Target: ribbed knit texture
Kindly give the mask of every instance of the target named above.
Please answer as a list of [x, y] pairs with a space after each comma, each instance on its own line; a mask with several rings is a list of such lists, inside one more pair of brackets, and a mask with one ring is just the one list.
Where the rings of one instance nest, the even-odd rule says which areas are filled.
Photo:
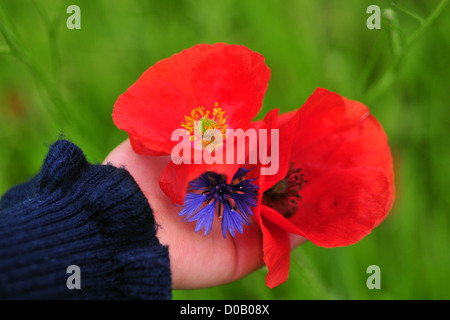
[[[149, 203], [130, 174], [126, 170], [107, 165], [90, 165], [81, 150], [71, 142], [61, 140], [52, 145], [39, 174], [29, 181], [10, 189], [2, 198], [0, 204], [0, 299], [171, 299], [171, 279], [167, 247], [162, 246], [157, 239], [155, 222]], [[66, 271], [69, 265], [78, 265], [81, 271], [81, 289], [67, 289], [66, 282], [70, 275]]]

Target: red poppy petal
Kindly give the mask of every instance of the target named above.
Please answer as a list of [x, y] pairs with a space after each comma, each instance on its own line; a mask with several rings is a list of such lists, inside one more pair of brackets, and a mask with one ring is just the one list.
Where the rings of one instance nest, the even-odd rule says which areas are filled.
[[181, 127], [181, 123], [185, 121], [184, 116], [189, 114], [194, 108], [202, 106], [209, 110], [213, 108], [216, 102], [225, 111], [231, 128], [246, 127], [252, 118], [256, 116], [261, 106], [270, 76], [270, 69], [265, 65], [263, 56], [242, 46], [221, 43], [212, 45], [201, 44], [185, 50], [166, 59], [160, 61], [143, 73], [136, 83], [120, 96], [115, 105], [113, 114], [114, 122], [119, 128], [128, 132], [141, 140], [139, 152], [146, 148], [161, 152], [169, 153], [172, 145], [170, 138], [172, 131]]
[[206, 171], [212, 171], [220, 174], [224, 174], [229, 181], [241, 166], [238, 164], [214, 164], [210, 165], [194, 164], [175, 164], [171, 161], [165, 168], [161, 174], [159, 180], [161, 190], [170, 198], [173, 203], [181, 205], [184, 203], [184, 197], [189, 186], [189, 182], [197, 178]]
[[[140, 138], [138, 135], [132, 134], [130, 132], [129, 137], [130, 143], [132, 147], [133, 150], [137, 153], [142, 155], [159, 156], [166, 155], [166, 152], [151, 150], [153, 149], [149, 149], [141, 142], [145, 139]], [[159, 149], [165, 149], [162, 147], [160, 148], [156, 148]]]
[[[320, 179], [324, 175], [333, 170], [341, 168], [374, 167], [384, 172], [388, 182], [386, 189], [389, 194], [389, 198], [386, 202], [386, 208], [387, 212], [391, 208], [395, 194], [395, 190], [393, 178], [393, 165], [392, 158], [386, 135], [378, 121], [373, 116], [369, 115], [358, 123], [352, 126], [348, 126], [331, 134], [317, 142], [302, 149], [295, 149], [291, 158], [296, 167], [301, 168], [305, 178], [309, 183], [303, 184], [305, 191], [313, 181]], [[304, 189], [299, 192], [303, 196]], [[379, 219], [376, 224], [381, 223]]]
[[132, 86], [123, 94], [118, 99], [114, 107], [113, 116], [114, 122], [118, 128], [128, 132], [133, 141], [132, 147], [139, 145], [134, 151], [141, 154], [148, 154], [147, 149], [170, 154], [175, 142], [170, 141], [172, 133], [175, 129], [180, 128], [180, 119], [173, 115], [185, 114], [186, 109], [186, 103], [184, 98], [178, 90], [172, 84], [161, 81], [155, 81], [152, 86], [145, 86], [141, 84], [136, 84]]
[[279, 130], [279, 136], [278, 149], [279, 159], [273, 159], [273, 161], [278, 161], [278, 170], [276, 174], [272, 175], [267, 175], [265, 178], [265, 182], [262, 188], [261, 193], [269, 189], [279, 181], [285, 177], [287, 172], [289, 168], [289, 164], [294, 143], [298, 137], [297, 134], [297, 129], [299, 124], [300, 118], [300, 112], [295, 112], [281, 123], [277, 119], [276, 125], [273, 129]]
[[[310, 121], [312, 127], [316, 122], [319, 129], [327, 133], [325, 135], [318, 133], [306, 139], [303, 134], [298, 136], [291, 156], [291, 160], [297, 168], [301, 168], [305, 178], [309, 183], [304, 185], [304, 190], [299, 191], [302, 196], [311, 183], [332, 171], [339, 168], [372, 167], [382, 170], [388, 182], [387, 187], [389, 198], [385, 203], [386, 213], [391, 208], [395, 194], [393, 176], [393, 163], [387, 137], [381, 125], [369, 112], [368, 108], [360, 102], [350, 100], [339, 96], [324, 89], [318, 89], [298, 112], [303, 110], [298, 130], [303, 130], [306, 122], [305, 117]], [[281, 121], [286, 121], [291, 115], [281, 115]], [[384, 216], [374, 221], [377, 226], [382, 220]], [[326, 124], [334, 118], [334, 124]], [[321, 119], [316, 118], [321, 113]]]
[[291, 120], [299, 111], [301, 109], [296, 109], [298, 110], [295, 110], [283, 113], [278, 116], [277, 121], [275, 127], [281, 127]]
[[267, 113], [262, 121], [265, 125], [265, 128], [269, 130], [275, 127], [276, 122], [279, 114], [279, 110], [280, 109], [276, 108], [274, 109], [273, 109], [268, 112]]
[[388, 178], [381, 169], [366, 167], [354, 167], [356, 168], [337, 169], [329, 172], [310, 182], [308, 187], [301, 191], [302, 200], [299, 204], [298, 211], [290, 218], [291, 222], [304, 232], [306, 238], [318, 245], [326, 247], [345, 246], [355, 243], [371, 232], [376, 225], [377, 221], [381, 221], [387, 214], [386, 205], [390, 198]]
[[291, 159], [297, 167], [301, 167], [305, 171], [305, 176], [307, 180], [314, 179], [334, 168], [340, 167], [374, 166], [382, 168], [386, 173], [392, 172], [392, 159], [386, 135], [376, 119], [372, 116], [368, 116], [363, 121], [339, 130], [304, 148], [294, 148]]
[[197, 95], [205, 107], [214, 105], [217, 101], [221, 108], [226, 111], [232, 128], [246, 128], [249, 123], [258, 113], [261, 107], [263, 99], [268, 86], [268, 82], [270, 78], [270, 70], [266, 65], [263, 56], [243, 46], [235, 45], [217, 44], [218, 49], [207, 56], [198, 66], [194, 71], [193, 75], [194, 87]]
[[266, 285], [271, 288], [274, 288], [287, 280], [289, 274], [290, 258], [290, 250], [291, 252], [289, 235], [286, 231], [262, 216], [260, 225], [263, 235], [263, 243], [264, 261], [268, 269], [268, 273], [266, 277]]
[[299, 109], [300, 117], [299, 124], [297, 130], [296, 148], [302, 148], [328, 135], [340, 127], [345, 120], [345, 105], [342, 97], [335, 93], [318, 87], [311, 96], [307, 100], [303, 106]]
[[[279, 214], [273, 210], [261, 204], [262, 201], [262, 197], [258, 197], [258, 205], [253, 211], [254, 214], [253, 219], [260, 227], [262, 232], [263, 250], [263, 259], [268, 269], [268, 273], [266, 277], [266, 285], [271, 288], [274, 288], [287, 280], [289, 272], [290, 260], [290, 250], [291, 252], [289, 234], [273, 216]], [[265, 176], [260, 176], [259, 179], [262, 186], [264, 183]]]
[[271, 208], [267, 206], [263, 205], [261, 207], [261, 213], [260, 213], [266, 220], [270, 221], [274, 224], [286, 231], [291, 233], [298, 234], [298, 235], [305, 236], [305, 235], [302, 230], [301, 230], [295, 225], [290, 221], [283, 216], [282, 214]]
[[[349, 135], [353, 135], [353, 139], [347, 139], [347, 143], [352, 145], [351, 152], [353, 154], [352, 161], [353, 165], [368, 166], [375, 166], [381, 168], [388, 178], [390, 197], [386, 209], [390, 211], [395, 195], [395, 191], [392, 154], [388, 142], [388, 138], [382, 126], [375, 117], [366, 113], [362, 121], [358, 124], [357, 128], [349, 129]], [[344, 98], [347, 110], [363, 110], [366, 107], [362, 103]], [[347, 152], [335, 154], [336, 159], [350, 159]], [[356, 114], [360, 113], [356, 111]]]

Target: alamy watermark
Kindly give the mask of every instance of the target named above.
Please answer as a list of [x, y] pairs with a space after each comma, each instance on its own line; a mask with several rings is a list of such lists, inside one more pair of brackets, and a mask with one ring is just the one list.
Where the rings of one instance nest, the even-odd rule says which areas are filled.
[[67, 28], [71, 30], [74, 29], [81, 29], [81, 11], [79, 6], [75, 5], [71, 5], [67, 7], [66, 13], [71, 14], [71, 15], [67, 18], [66, 23]]
[[[260, 170], [260, 175], [273, 175], [277, 173], [279, 168], [279, 129], [257, 129], [250, 128], [245, 131], [242, 129], [226, 129], [224, 135], [221, 130], [215, 129], [202, 130], [202, 121], [196, 121], [194, 124], [194, 132], [192, 136], [184, 129], [178, 129], [174, 130], [171, 136], [171, 141], [176, 141], [179, 143], [172, 148], [171, 156], [172, 162], [177, 165], [182, 164], [200, 164], [204, 163], [209, 165], [216, 164], [257, 164], [258, 162], [263, 165]], [[270, 155], [269, 152], [269, 135], [270, 137]]]
[[381, 29], [381, 11], [379, 6], [375, 5], [371, 5], [367, 8], [366, 12], [367, 14], [371, 14], [368, 18], [366, 22], [366, 25], [369, 30], [377, 29]]
[[81, 270], [79, 266], [75, 265], [71, 265], [67, 267], [66, 272], [68, 274], [72, 274], [67, 278], [66, 283], [67, 288], [71, 290], [76, 289], [81, 289]]
[[367, 267], [366, 272], [367, 274], [371, 274], [367, 279], [366, 284], [367, 288], [371, 290], [376, 289], [381, 289], [381, 271], [379, 266], [377, 265], [371, 265]]

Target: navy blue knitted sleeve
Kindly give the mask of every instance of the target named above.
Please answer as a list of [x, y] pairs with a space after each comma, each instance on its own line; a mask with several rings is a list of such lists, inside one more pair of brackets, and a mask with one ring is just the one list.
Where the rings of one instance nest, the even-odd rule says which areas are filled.
[[[168, 249], [160, 244], [156, 236], [156, 227], [151, 207], [134, 180], [126, 170], [107, 165], [93, 165], [87, 162], [81, 150], [70, 142], [62, 140], [52, 145], [39, 174], [29, 181], [10, 189], [2, 198], [0, 204], [0, 299], [171, 299], [171, 280]], [[78, 270], [68, 269], [69, 266], [77, 266]]]

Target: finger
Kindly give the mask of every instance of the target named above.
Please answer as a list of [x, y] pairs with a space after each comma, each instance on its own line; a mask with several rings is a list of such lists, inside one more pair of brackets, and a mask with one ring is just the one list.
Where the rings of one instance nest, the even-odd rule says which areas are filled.
[[195, 234], [195, 223], [184, 222], [178, 215], [181, 207], [174, 205], [170, 200], [161, 190], [159, 186], [159, 175], [171, 159], [168, 157], [144, 156], [136, 154], [127, 140], [114, 149], [105, 159], [105, 163], [124, 168], [133, 176], [152, 207], [154, 216], [158, 225], [157, 236], [160, 242], [169, 247], [169, 255], [171, 263], [172, 283], [174, 289], [189, 289], [207, 287], [230, 282], [235, 273], [236, 257], [236, 250], [231, 238], [223, 239], [219, 221], [215, 219], [212, 232], [206, 237], [200, 232]]

